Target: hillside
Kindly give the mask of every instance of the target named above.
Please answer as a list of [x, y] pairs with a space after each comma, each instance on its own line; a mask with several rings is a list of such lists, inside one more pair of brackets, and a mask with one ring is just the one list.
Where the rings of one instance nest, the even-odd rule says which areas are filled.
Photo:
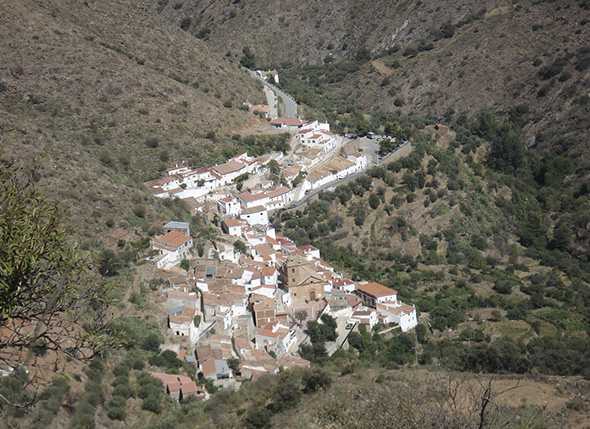
[[86, 233], [88, 238], [102, 234], [113, 226], [131, 229], [151, 214], [142, 212], [143, 203], [152, 199], [143, 190], [141, 183], [159, 176], [159, 172], [172, 161], [185, 158], [200, 163], [224, 158], [222, 144], [214, 141], [215, 135], [239, 126], [251, 118], [239, 108], [243, 102], [262, 100], [262, 93], [251, 79], [205, 45], [179, 29], [168, 26], [139, 3], [132, 1], [25, 0], [1, 3], [0, 50], [3, 60], [0, 65], [0, 151], [3, 158], [14, 159], [34, 172], [34, 177], [53, 199], [61, 201], [74, 230]]
[[524, 113], [525, 134], [528, 143], [573, 157], [587, 154], [584, 137], [590, 127], [588, 93], [590, 10], [587, 2], [580, 0], [555, 1], [453, 0], [433, 7], [421, 1], [309, 1], [293, 2], [276, 0], [239, 2], [180, 1], [158, 2], [161, 15], [177, 25], [182, 25], [199, 38], [237, 61], [243, 56], [243, 49], [248, 48], [259, 66], [275, 66], [281, 73], [284, 87], [303, 103], [336, 119], [335, 113], [383, 111], [399, 114], [450, 115], [454, 112], [473, 112], [485, 108], [507, 111], [517, 108]]
[[590, 5], [582, 0], [552, 1], [449, 1], [434, 7], [420, 1], [372, 2], [353, 1], [323, 2], [276, 2], [159, 2], [158, 12], [169, 21], [182, 26], [237, 62], [245, 57], [259, 67], [271, 66], [278, 68], [282, 87], [304, 105], [302, 110], [310, 116], [326, 117], [333, 126], [342, 131], [382, 133], [402, 125], [440, 121], [447, 123], [463, 122], [483, 110], [498, 113], [513, 122], [531, 157], [528, 168], [535, 177], [539, 200], [550, 224], [569, 223], [576, 239], [575, 252], [584, 257], [589, 251], [590, 224], [587, 217], [579, 216], [583, 207], [573, 202], [590, 190], [589, 159], [587, 137], [590, 127], [589, 73], [590, 69]]
[[[570, 374], [586, 373], [575, 361], [586, 359], [589, 353], [588, 328], [590, 297], [588, 285], [590, 271], [586, 254], [579, 252], [570, 222], [575, 225], [578, 219], [587, 220], [588, 197], [581, 196], [571, 205], [578, 208], [569, 222], [560, 221], [553, 225], [541, 206], [525, 170], [511, 173], [496, 167], [503, 156], [494, 143], [489, 154], [483, 139], [473, 136], [466, 138], [466, 129], [458, 126], [458, 133], [443, 126], [428, 127], [416, 133], [414, 152], [406, 158], [369, 169], [367, 175], [323, 193], [305, 208], [282, 212], [274, 218], [283, 233], [301, 244], [311, 243], [321, 249], [322, 256], [355, 279], [370, 278], [396, 288], [403, 300], [416, 303], [427, 326], [419, 359], [424, 364], [432, 364], [459, 371]], [[386, 364], [381, 353], [393, 346], [367, 337], [357, 347], [364, 360]], [[546, 355], [566, 350], [572, 355], [558, 362]], [[406, 363], [414, 361], [410, 355]]]

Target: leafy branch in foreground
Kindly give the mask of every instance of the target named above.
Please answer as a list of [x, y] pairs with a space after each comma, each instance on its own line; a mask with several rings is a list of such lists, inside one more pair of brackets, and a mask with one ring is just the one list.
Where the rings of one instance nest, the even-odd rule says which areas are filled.
[[4, 163], [0, 170], [0, 362], [5, 367], [31, 366], [42, 359], [46, 364], [50, 359], [56, 368], [63, 357], [85, 359], [93, 356], [107, 345], [106, 331], [108, 324], [108, 294], [103, 290], [101, 283], [77, 248], [67, 237], [61, 224], [59, 211], [55, 205], [47, 202], [35, 188], [28, 175], [10, 164]]

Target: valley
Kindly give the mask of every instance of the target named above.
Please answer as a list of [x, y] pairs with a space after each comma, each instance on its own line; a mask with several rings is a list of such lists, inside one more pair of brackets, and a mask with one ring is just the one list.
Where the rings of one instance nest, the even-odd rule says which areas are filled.
[[590, 425], [590, 176], [588, 172], [588, 3], [582, 0], [549, 1], [459, 0], [433, 5], [418, 1], [230, 1], [173, 0], [118, 1], [26, 0], [14, 5], [1, 4], [0, 125], [0, 396], [1, 428], [379, 428], [383, 427], [582, 428]]

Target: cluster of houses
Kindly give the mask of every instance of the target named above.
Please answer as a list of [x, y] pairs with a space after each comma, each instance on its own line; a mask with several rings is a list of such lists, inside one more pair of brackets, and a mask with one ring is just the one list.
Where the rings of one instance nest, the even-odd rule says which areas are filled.
[[[170, 268], [161, 274], [168, 279], [167, 286], [160, 291], [160, 302], [167, 328], [168, 342], [161, 348], [175, 351], [178, 357], [195, 366], [195, 379], [231, 389], [244, 380], [276, 373], [282, 368], [309, 367], [310, 363], [298, 355], [299, 347], [309, 341], [305, 329], [307, 321], [320, 321], [323, 314], [330, 314], [336, 321], [338, 338], [329, 350], [329, 355], [341, 347], [347, 347], [348, 334], [358, 328], [409, 331], [417, 325], [416, 308], [400, 301], [395, 290], [375, 282], [355, 281], [345, 277], [322, 259], [319, 249], [311, 245], [298, 246], [290, 239], [277, 233], [269, 221], [266, 208], [248, 207], [249, 198], [224, 196], [212, 208], [221, 219], [219, 234], [210, 252], [202, 258], [189, 255], [189, 271]], [[188, 386], [192, 396], [203, 397], [204, 388], [170, 378], [168, 390], [171, 397], [178, 399], [180, 390], [183, 398], [187, 396], [183, 386]], [[171, 234], [188, 233], [183, 222], [170, 222], [164, 226], [164, 234], [153, 239], [154, 249], [160, 249], [163, 238]], [[186, 241], [179, 239], [177, 249], [166, 246], [166, 250], [184, 254]]]
[[158, 373], [151, 374], [161, 380], [168, 394], [177, 401], [187, 397], [206, 398], [207, 392], [201, 385], [209, 383], [231, 389], [243, 381], [278, 372], [281, 368], [309, 367], [310, 363], [297, 354], [300, 346], [310, 341], [304, 329], [308, 321], [321, 321], [321, 315], [328, 314], [336, 319], [338, 339], [327, 347], [329, 355], [347, 344], [348, 335], [359, 328], [408, 331], [417, 325], [416, 308], [399, 301], [396, 291], [378, 283], [351, 280], [342, 275], [321, 258], [320, 250], [310, 245], [298, 246], [289, 238], [277, 233], [269, 220], [269, 212], [286, 207], [303, 199], [306, 195], [367, 169], [367, 158], [361, 151], [343, 144], [343, 139], [330, 133], [329, 125], [321, 122], [279, 118], [272, 121], [271, 126], [289, 131], [295, 146], [290, 154], [273, 154], [256, 158], [242, 154], [222, 164], [194, 169], [182, 162], [171, 168], [163, 178], [145, 184], [157, 197], [186, 199], [193, 202], [192, 207], [219, 228], [219, 233], [202, 257], [195, 257], [189, 224], [173, 220], [163, 226], [163, 232], [152, 239], [151, 246], [155, 254], [153, 262], [167, 281], [159, 293], [163, 321], [167, 327], [167, 341], [160, 348], [174, 351], [178, 357], [194, 367], [196, 383], [189, 377]]
[[267, 157], [261, 157], [257, 158], [251, 157], [244, 153], [229, 160], [222, 164], [215, 165], [211, 167], [191, 168], [184, 162], [179, 163], [167, 171], [166, 177], [144, 183], [147, 187], [157, 198], [176, 198], [183, 199], [190, 198], [201, 199], [221, 188], [232, 184], [241, 176], [258, 173], [271, 159]]
[[[279, 209], [305, 198], [308, 193], [329, 186], [349, 176], [360, 173], [368, 167], [367, 157], [361, 153], [349, 150], [341, 137], [331, 133], [329, 124], [316, 121], [306, 122], [299, 119], [286, 119], [280, 118], [271, 122], [272, 126], [285, 129], [293, 134], [291, 141], [295, 148], [289, 156], [279, 153], [257, 157], [252, 157], [245, 153], [235, 157], [222, 164], [209, 167], [192, 168], [185, 162], [178, 163], [168, 170], [165, 176], [159, 179], [146, 182], [146, 186], [156, 197], [165, 198], [191, 199], [201, 203], [206, 200], [217, 201], [220, 194], [234, 194], [245, 211], [256, 207], [263, 207], [269, 210]], [[273, 174], [271, 178], [271, 164], [275, 164]]]

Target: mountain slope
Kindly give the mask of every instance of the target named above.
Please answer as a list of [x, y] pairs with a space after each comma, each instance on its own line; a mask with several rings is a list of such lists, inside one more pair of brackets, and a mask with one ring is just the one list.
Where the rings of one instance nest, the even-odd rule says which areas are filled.
[[451, 0], [435, 5], [420, 1], [286, 1], [210, 2], [202, 0], [193, 2], [160, 2], [159, 13], [169, 21], [184, 27], [237, 62], [248, 53], [247, 58], [258, 66], [278, 67], [282, 87], [304, 105], [303, 110], [311, 116], [322, 116], [343, 130], [368, 131], [367, 126], [380, 134], [388, 123], [402, 122], [407, 118], [427, 118], [427, 122], [461, 123], [483, 109], [499, 113], [517, 125], [520, 140], [529, 148], [530, 164], [546, 217], [572, 226], [578, 242], [576, 254], [587, 255], [590, 225], [586, 216], [580, 216], [579, 197], [590, 194], [590, 155], [587, 144], [590, 122], [590, 6], [585, 0], [548, 1], [530, 0], [519, 2], [507, 0]]
[[208, 157], [219, 156], [222, 147], [204, 136], [240, 125], [249, 118], [239, 107], [245, 101], [258, 101], [262, 95], [255, 83], [235, 66], [228, 63], [203, 44], [181, 30], [167, 25], [135, 1], [120, 1], [27, 0], [20, 2], [1, 2], [0, 50], [3, 60], [0, 65], [0, 121], [1, 157], [15, 159], [35, 171], [35, 177], [51, 196], [64, 202], [77, 228], [95, 234], [105, 229], [105, 221], [109, 218], [129, 227], [126, 216], [131, 216], [131, 208], [146, 198], [140, 182], [156, 177], [165, 165], [175, 159], [186, 158], [206, 162]]
[[[530, 144], [538, 143], [575, 156], [585, 152], [583, 137], [590, 127], [588, 120], [588, 71], [590, 67], [590, 6], [583, 0], [514, 2], [509, 0], [455, 0], [433, 5], [420, 1], [285, 1], [211, 2], [203, 0], [192, 2], [159, 2], [159, 12], [168, 20], [184, 27], [230, 57], [240, 58], [245, 46], [253, 53], [259, 66], [275, 66], [286, 72], [285, 87], [303, 102], [326, 111], [360, 110], [443, 115], [450, 112], [467, 112], [487, 108], [507, 110], [520, 105], [526, 111], [527, 135]], [[306, 94], [293, 80], [307, 84], [311, 90]]]

